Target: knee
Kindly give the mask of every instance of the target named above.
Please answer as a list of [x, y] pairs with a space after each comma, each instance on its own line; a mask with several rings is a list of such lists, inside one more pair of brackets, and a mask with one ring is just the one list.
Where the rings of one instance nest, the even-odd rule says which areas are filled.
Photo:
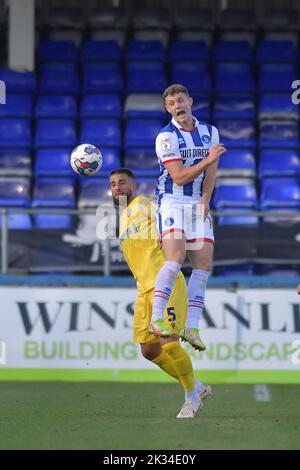
[[149, 345], [143, 345], [143, 346], [141, 349], [142, 354], [144, 358], [150, 361], [151, 361], [160, 354], [157, 353], [156, 347], [155, 349]]

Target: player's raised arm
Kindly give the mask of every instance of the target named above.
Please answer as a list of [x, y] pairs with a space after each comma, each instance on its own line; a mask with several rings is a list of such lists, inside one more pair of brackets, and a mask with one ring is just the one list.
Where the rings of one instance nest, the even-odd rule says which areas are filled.
[[190, 182], [194, 180], [197, 176], [203, 172], [211, 165], [218, 161], [219, 157], [227, 150], [222, 144], [217, 144], [211, 148], [209, 153], [207, 157], [200, 162], [193, 166], [189, 167], [184, 167], [181, 160], [177, 160], [169, 161], [165, 161], [164, 164], [173, 180], [177, 185], [181, 186]]

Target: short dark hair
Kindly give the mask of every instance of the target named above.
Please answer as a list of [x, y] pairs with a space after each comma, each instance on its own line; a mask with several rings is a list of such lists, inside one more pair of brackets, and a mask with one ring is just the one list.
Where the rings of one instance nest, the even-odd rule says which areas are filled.
[[183, 85], [179, 84], [174, 84], [165, 89], [165, 90], [163, 93], [163, 97], [164, 103], [166, 98], [166, 97], [170, 95], [172, 96], [172, 95], [180, 93], [184, 93], [185, 95], [189, 97], [189, 93], [187, 88]]
[[136, 180], [135, 179], [133, 172], [129, 169], [125, 167], [120, 167], [120, 168], [113, 170], [110, 172], [109, 177], [110, 177], [116, 174], [125, 174], [131, 178], [132, 180]]

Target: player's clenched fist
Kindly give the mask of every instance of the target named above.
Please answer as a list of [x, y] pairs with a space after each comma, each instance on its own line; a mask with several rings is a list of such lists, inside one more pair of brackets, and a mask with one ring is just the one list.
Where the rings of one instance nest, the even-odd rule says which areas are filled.
[[207, 159], [211, 163], [212, 163], [216, 162], [221, 155], [225, 152], [227, 151], [227, 150], [223, 144], [215, 144], [210, 150]]

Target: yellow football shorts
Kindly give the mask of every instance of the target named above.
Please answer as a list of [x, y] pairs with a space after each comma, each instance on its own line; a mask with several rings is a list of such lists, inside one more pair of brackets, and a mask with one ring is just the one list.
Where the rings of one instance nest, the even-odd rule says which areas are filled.
[[[166, 308], [165, 311], [165, 319], [171, 332], [177, 334], [184, 328], [186, 320], [187, 310], [187, 287], [185, 279], [182, 273], [179, 273], [175, 281], [174, 287]], [[133, 334], [134, 341], [140, 343], [158, 343], [160, 339], [148, 331], [152, 315], [152, 305], [154, 292], [154, 288], [144, 293], [139, 293], [136, 301], [134, 311]]]

